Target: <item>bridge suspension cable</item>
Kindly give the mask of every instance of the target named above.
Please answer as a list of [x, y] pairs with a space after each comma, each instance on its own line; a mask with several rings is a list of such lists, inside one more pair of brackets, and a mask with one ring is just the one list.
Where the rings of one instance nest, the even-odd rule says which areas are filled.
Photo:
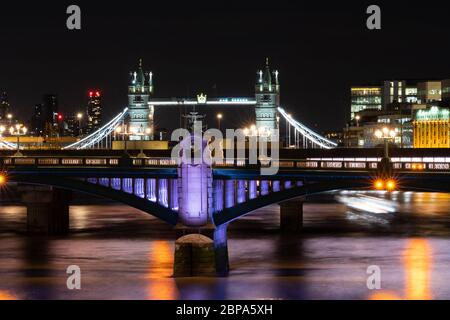
[[128, 111], [128, 108], [126, 108], [110, 121], [101, 128], [80, 140], [63, 148], [64, 149], [74, 149], [81, 150], [79, 149], [102, 148], [111, 148], [112, 140], [112, 135], [115, 129], [124, 119]]
[[300, 136], [304, 137], [303, 138], [303, 148], [308, 148], [308, 141], [314, 146], [326, 149], [331, 149], [337, 147], [336, 143], [327, 139], [301, 123], [295, 120], [282, 108], [278, 106], [278, 110], [280, 114], [286, 121], [289, 126], [289, 133], [288, 142], [291, 147], [291, 138], [290, 127], [292, 126], [294, 129], [294, 135], [295, 147], [298, 148], [300, 147]]

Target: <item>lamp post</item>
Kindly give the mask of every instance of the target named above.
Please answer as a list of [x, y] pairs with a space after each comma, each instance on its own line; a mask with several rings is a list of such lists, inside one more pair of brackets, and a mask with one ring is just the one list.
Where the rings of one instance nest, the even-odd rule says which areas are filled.
[[25, 135], [27, 132], [27, 128], [25, 127], [21, 124], [16, 124], [15, 126], [11, 126], [9, 130], [10, 134], [12, 135], [16, 135], [17, 139], [17, 150], [15, 154], [13, 155], [16, 157], [22, 157], [23, 155], [20, 151], [20, 135]]
[[389, 149], [389, 140], [394, 139], [395, 139], [396, 135], [397, 135], [396, 131], [387, 127], [383, 127], [381, 130], [379, 129], [375, 131], [375, 137], [379, 139], [383, 139], [384, 141], [384, 158], [389, 158], [389, 153], [388, 155]]
[[[389, 140], [396, 138], [396, 131], [387, 127], [384, 127], [375, 131], [375, 137], [379, 139], [383, 139], [384, 143], [384, 154], [379, 166], [378, 171], [378, 176], [382, 179], [392, 179], [392, 167], [391, 162], [389, 156]], [[394, 188], [389, 188], [392, 189]]]
[[11, 113], [9, 113], [8, 115], [7, 113], [8, 124], [11, 125], [12, 117], [13, 117]]
[[359, 127], [359, 122], [361, 118], [361, 116], [360, 115], [356, 115], [355, 118], [356, 122], [356, 126]]

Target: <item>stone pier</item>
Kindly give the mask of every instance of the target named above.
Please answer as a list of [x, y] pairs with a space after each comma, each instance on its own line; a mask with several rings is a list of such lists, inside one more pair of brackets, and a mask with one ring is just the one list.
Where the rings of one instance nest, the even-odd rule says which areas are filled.
[[69, 203], [72, 196], [70, 191], [49, 186], [27, 185], [19, 185], [19, 190], [21, 193], [21, 197], [22, 203], [26, 205], [27, 209], [27, 231], [31, 233], [58, 234], [64, 234], [69, 232]]
[[[183, 140], [182, 145], [181, 161], [177, 169], [178, 176], [177, 187], [178, 203], [179, 207], [178, 214], [179, 222], [175, 229], [177, 238], [175, 244], [174, 277], [211, 276], [226, 275], [228, 271], [228, 254], [226, 234], [226, 227], [222, 226], [216, 227], [213, 222], [212, 214], [224, 207], [234, 206], [237, 199], [245, 202], [245, 183], [240, 182], [238, 195], [235, 190], [236, 180], [227, 180], [223, 183], [214, 183], [211, 165], [211, 161], [205, 161], [205, 151], [207, 144], [201, 136], [194, 135], [188, 140]], [[225, 194], [224, 201], [214, 202], [214, 197], [218, 194]], [[202, 160], [193, 162], [189, 156], [194, 153]]]
[[190, 228], [179, 224], [176, 228], [175, 254], [174, 263], [174, 277], [209, 276], [224, 276], [228, 275], [229, 265], [228, 258], [227, 235], [227, 226], [214, 227], [211, 223], [206, 226], [201, 228]]
[[285, 201], [279, 204], [280, 206], [280, 229], [285, 232], [297, 232], [301, 231], [303, 224], [303, 201], [297, 199], [295, 200], [291, 200]]

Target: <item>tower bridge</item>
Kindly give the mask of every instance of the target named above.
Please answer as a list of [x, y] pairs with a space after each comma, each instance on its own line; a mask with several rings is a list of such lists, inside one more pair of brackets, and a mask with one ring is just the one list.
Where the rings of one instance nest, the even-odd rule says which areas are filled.
[[[335, 144], [296, 120], [280, 105], [278, 71], [271, 72], [267, 61], [265, 68], [257, 73], [255, 97], [220, 98], [210, 99], [200, 93], [196, 99], [175, 98], [171, 99], [158, 99], [150, 97], [153, 92], [153, 76], [151, 72], [144, 72], [140, 60], [138, 70], [130, 74], [129, 105], [97, 131], [60, 150], [50, 151], [25, 151], [14, 154], [17, 145], [0, 141], [0, 184], [15, 182], [22, 195], [22, 202], [27, 208], [27, 224], [30, 232], [63, 233], [69, 230], [70, 193], [74, 191], [87, 193], [127, 204], [173, 225], [180, 237], [175, 254], [174, 275], [193, 275], [191, 265], [197, 263], [213, 266], [220, 275], [228, 272], [227, 227], [229, 223], [259, 208], [273, 204], [280, 204], [280, 229], [297, 233], [302, 227], [304, 197], [311, 194], [343, 189], [416, 190], [450, 192], [450, 158], [447, 151], [442, 149], [393, 149], [389, 159], [382, 149], [337, 149]], [[218, 105], [255, 107], [256, 127], [274, 130], [279, 128], [278, 116], [295, 131], [295, 137], [302, 136], [313, 149], [291, 149], [281, 150], [278, 158], [269, 159], [270, 164], [280, 169], [273, 175], [261, 174], [268, 161], [260, 158], [255, 164], [246, 156], [234, 159], [207, 159], [208, 153], [202, 152], [200, 164], [187, 161], [188, 148], [183, 148], [177, 158], [172, 157], [171, 150], [142, 150], [139, 154], [135, 151], [110, 150], [116, 129], [126, 121], [132, 129], [129, 140], [152, 140], [154, 108], [178, 105]], [[194, 135], [191, 139], [200, 139], [201, 152], [208, 148], [203, 138]], [[199, 250], [205, 255], [199, 260], [191, 255]], [[189, 237], [193, 234], [201, 234], [203, 238]]]

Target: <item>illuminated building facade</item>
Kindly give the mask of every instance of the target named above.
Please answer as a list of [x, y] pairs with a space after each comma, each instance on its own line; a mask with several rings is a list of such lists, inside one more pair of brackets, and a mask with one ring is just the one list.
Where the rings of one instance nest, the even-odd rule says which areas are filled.
[[417, 85], [418, 95], [418, 99], [419, 103], [429, 103], [441, 101], [442, 97], [441, 94], [441, 90], [442, 86], [441, 81], [425, 81], [423, 82], [419, 82]]
[[280, 95], [279, 77], [278, 79], [279, 72], [275, 70], [276, 71], [271, 72], [269, 65], [268, 59], [266, 59], [266, 65], [264, 70], [259, 70], [257, 73], [257, 82], [255, 90], [256, 106], [255, 105], [256, 123], [256, 127], [258, 131], [270, 131], [278, 128], [277, 119], [277, 109], [280, 104]]
[[450, 79], [446, 79], [441, 81], [441, 97], [442, 101], [441, 105], [445, 107], [450, 107]]
[[418, 91], [416, 82], [409, 83], [409, 81], [401, 80], [388, 80], [379, 85], [357, 86], [351, 88], [351, 119], [354, 119], [356, 113], [367, 109], [374, 110], [386, 110], [391, 103], [417, 103], [418, 99]]
[[128, 106], [129, 110], [128, 129], [131, 134], [129, 136], [130, 140], [148, 140], [152, 139], [153, 133], [153, 125], [154, 107], [149, 104], [149, 96], [153, 93], [152, 74], [151, 72], [143, 72], [142, 62], [141, 58], [139, 61], [138, 70], [130, 73], [130, 81], [128, 91], [128, 95], [129, 101]]
[[414, 144], [414, 148], [450, 148], [450, 142], [449, 138], [450, 132], [450, 113], [449, 109], [434, 106], [425, 110], [420, 110], [416, 112], [413, 124]]
[[356, 113], [367, 109], [378, 110], [382, 110], [382, 102], [383, 90], [381, 86], [360, 86], [356, 87], [351, 87], [351, 119], [354, 119]]
[[89, 90], [89, 97], [87, 109], [87, 134], [94, 132], [100, 128], [102, 123], [102, 113], [101, 98], [101, 94], [99, 90]]
[[418, 99], [417, 95], [418, 91], [416, 83], [412, 84], [404, 80], [392, 80], [388, 81], [384, 81], [383, 88], [383, 101], [382, 99], [383, 110], [385, 110], [389, 104], [396, 103], [417, 103]]

